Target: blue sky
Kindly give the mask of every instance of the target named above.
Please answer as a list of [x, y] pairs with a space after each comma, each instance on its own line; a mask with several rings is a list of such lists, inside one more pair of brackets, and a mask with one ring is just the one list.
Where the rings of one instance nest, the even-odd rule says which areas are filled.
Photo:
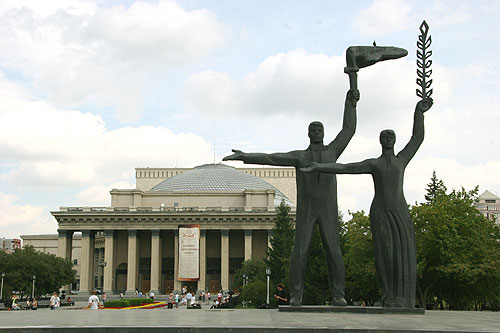
[[[205, 163], [218, 162], [234, 148], [246, 151], [276, 152], [307, 148], [307, 125], [315, 119], [325, 123], [325, 142], [332, 140], [340, 129], [345, 94], [348, 88], [348, 78], [343, 72], [346, 48], [351, 45], [392, 45], [405, 48], [410, 52], [406, 58], [385, 62], [359, 70], [358, 131], [339, 161], [352, 162], [379, 155], [378, 132], [390, 127], [397, 132], [397, 150], [402, 148], [411, 135], [412, 115], [415, 103], [415, 52], [419, 26], [424, 18], [429, 23], [433, 41], [434, 106], [426, 115], [426, 139], [406, 171], [405, 191], [408, 202], [422, 201], [425, 188], [434, 169], [450, 188], [474, 187], [500, 194], [500, 151], [498, 142], [500, 70], [498, 62], [500, 4], [496, 1], [406, 1], [400, 0], [334, 1], [49, 1], [6, 0], [0, 3], [0, 199], [0, 236], [17, 237], [21, 234], [56, 232], [57, 226], [49, 212], [61, 206], [110, 205], [110, 188], [134, 188], [134, 167], [191, 167]], [[373, 188], [370, 176], [339, 176], [339, 205], [343, 212], [369, 209]]]

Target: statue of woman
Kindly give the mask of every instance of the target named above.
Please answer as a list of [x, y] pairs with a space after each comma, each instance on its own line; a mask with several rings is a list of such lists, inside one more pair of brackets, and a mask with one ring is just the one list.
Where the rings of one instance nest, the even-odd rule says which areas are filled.
[[413, 134], [406, 147], [395, 156], [394, 149], [396, 137], [393, 130], [385, 130], [380, 133], [380, 141], [382, 148], [382, 153], [380, 157], [366, 160], [356, 163], [343, 164], [337, 163], [320, 163], [314, 162], [306, 168], [300, 169], [305, 172], [318, 172], [340, 174], [371, 174], [374, 182], [375, 194], [370, 210], [370, 220], [373, 239], [375, 263], [382, 292], [382, 303], [384, 307], [398, 307], [413, 308], [415, 304], [416, 278], [416, 252], [414, 228], [403, 191], [404, 172], [407, 165], [417, 151], [424, 139], [424, 113], [430, 109], [433, 103], [431, 97], [417, 102], [414, 115]]

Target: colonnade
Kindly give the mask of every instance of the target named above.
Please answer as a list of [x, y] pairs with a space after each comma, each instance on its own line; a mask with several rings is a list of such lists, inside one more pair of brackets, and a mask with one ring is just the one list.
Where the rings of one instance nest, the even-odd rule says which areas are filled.
[[[151, 232], [150, 281], [150, 290], [157, 294], [161, 293], [162, 261], [162, 248], [161, 231], [174, 231], [173, 257], [174, 261], [174, 291], [180, 291], [183, 282], [177, 280], [178, 262], [179, 258], [178, 251], [179, 237], [177, 229], [162, 230], [158, 229], [146, 230]], [[85, 293], [89, 292], [93, 289], [95, 236], [96, 230], [81, 230], [82, 234], [81, 245], [81, 251], [79, 260], [80, 266], [80, 292]], [[116, 263], [117, 239], [117, 230], [104, 230], [104, 260], [106, 264], [103, 268], [103, 287], [104, 291], [111, 294], [116, 292], [114, 282], [116, 278]], [[127, 265], [126, 294], [134, 294], [138, 287], [139, 269], [139, 241], [137, 229], [127, 229]], [[222, 290], [229, 290], [230, 284], [230, 247], [229, 239], [230, 229], [220, 229], [220, 282]], [[198, 284], [198, 290], [207, 290], [207, 283], [206, 279], [207, 267], [206, 254], [207, 250], [206, 229], [201, 229], [200, 236], [200, 259], [199, 263], [200, 273]], [[59, 230], [58, 241], [58, 256], [71, 259], [72, 248], [73, 230]], [[254, 251], [252, 247], [253, 239], [253, 230], [247, 228], [244, 232], [244, 260], [250, 260]], [[268, 246], [271, 230], [267, 230], [267, 239]], [[171, 292], [171, 290], [164, 290], [164, 292]]]

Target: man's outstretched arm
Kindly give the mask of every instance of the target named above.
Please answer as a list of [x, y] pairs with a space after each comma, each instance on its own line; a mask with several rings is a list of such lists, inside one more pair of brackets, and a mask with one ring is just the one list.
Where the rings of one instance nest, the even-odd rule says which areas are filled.
[[372, 167], [372, 163], [375, 159], [368, 159], [363, 161], [354, 163], [343, 164], [339, 163], [322, 163], [312, 162], [308, 167], [304, 168], [300, 168], [300, 171], [305, 172], [320, 172], [324, 173], [345, 174], [367, 174], [371, 173]]
[[235, 160], [239, 160], [245, 163], [250, 164], [270, 165], [279, 166], [298, 166], [298, 158], [296, 152], [266, 154], [264, 153], [245, 153], [239, 150], [232, 149], [234, 154], [224, 157], [222, 161]]
[[350, 141], [356, 130], [357, 118], [356, 109], [356, 105], [360, 98], [359, 90], [355, 89], [350, 89], [347, 93], [345, 103], [343, 119], [343, 125], [341, 130], [333, 141], [329, 145], [328, 147], [336, 152], [337, 159], [345, 149], [347, 145]]
[[411, 138], [405, 147], [400, 152], [397, 157], [406, 165], [412, 158], [415, 154], [422, 143], [424, 139], [424, 113], [429, 110], [432, 106], [433, 102], [433, 98], [428, 98], [422, 100], [418, 102], [415, 108], [413, 129]]

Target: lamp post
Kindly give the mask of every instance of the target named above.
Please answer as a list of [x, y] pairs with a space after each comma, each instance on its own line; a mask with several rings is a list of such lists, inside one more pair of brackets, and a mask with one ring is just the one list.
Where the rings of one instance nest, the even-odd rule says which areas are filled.
[[269, 305], [269, 291], [270, 279], [271, 271], [270, 267], [266, 267], [267, 284], [267, 291], [266, 300], [266, 304]]
[[[107, 263], [106, 261], [100, 261], [99, 263], [98, 261], [98, 266], [101, 267], [101, 276], [100, 280], [101, 280], [100, 286], [101, 284], [101, 289], [103, 289], [103, 281], [104, 271], [104, 267], [106, 267]], [[101, 291], [102, 293], [102, 290]]]
[[3, 298], [3, 286], [5, 274], [6, 273], [2, 273], [1, 275], [1, 279], [0, 294], [0, 303]]
[[36, 275], [33, 275], [32, 278], [32, 299], [34, 299], [34, 295], [35, 283]]
[[244, 274], [242, 275], [243, 279], [243, 287], [246, 286], [246, 275]]

